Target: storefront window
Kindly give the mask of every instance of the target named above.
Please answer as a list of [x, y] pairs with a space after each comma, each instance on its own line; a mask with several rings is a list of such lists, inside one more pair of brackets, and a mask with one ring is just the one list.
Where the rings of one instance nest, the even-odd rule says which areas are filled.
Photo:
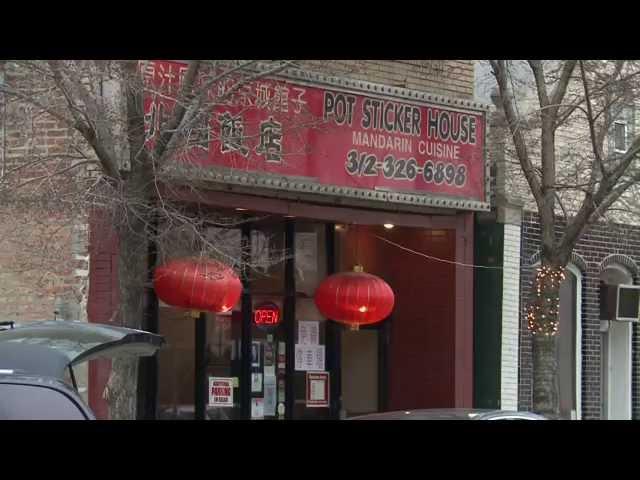
[[[380, 360], [382, 353], [380, 349], [380, 325], [364, 327], [357, 331], [352, 331], [346, 328], [342, 329], [340, 342], [341, 348], [340, 356], [341, 362], [341, 418], [377, 412], [381, 408], [379, 395], [381, 370]], [[375, 226], [340, 226], [336, 229], [338, 266], [340, 271], [351, 271], [356, 264], [363, 265], [366, 271], [379, 275], [381, 269], [378, 264], [383, 258], [378, 249], [384, 246], [373, 235], [385, 233]]]
[[[325, 419], [329, 417], [329, 404], [314, 397], [321, 397], [323, 392], [312, 392], [308, 383], [308, 371], [327, 372], [327, 351], [326, 320], [317, 309], [314, 300], [315, 290], [327, 274], [326, 242], [325, 225], [321, 223], [296, 222], [295, 237], [295, 282], [296, 286], [295, 329], [296, 356], [300, 357], [296, 363], [294, 378], [295, 400], [293, 414], [294, 419]], [[319, 377], [323, 381], [323, 376]]]
[[284, 222], [280, 221], [274, 222], [267, 220], [255, 224], [251, 234], [250, 290], [252, 299], [251, 324], [251, 400], [250, 417], [255, 420], [284, 418], [285, 380], [286, 330], [284, 323], [284, 296], [285, 292], [284, 271], [285, 246], [284, 231]]
[[254, 224], [251, 233], [251, 253], [249, 263], [250, 286], [252, 294], [265, 294], [282, 295], [284, 291], [284, 263], [285, 255], [284, 232], [284, 225], [283, 221], [273, 222], [265, 220]]
[[[192, 312], [162, 304], [159, 310], [159, 333], [165, 337], [167, 344], [158, 354], [159, 381], [158, 404], [158, 418], [163, 419], [196, 419], [196, 369], [199, 381], [204, 380], [207, 391], [206, 398], [200, 399], [204, 404], [205, 417], [214, 419], [239, 418], [240, 337], [241, 327], [240, 300], [228, 314], [207, 313], [204, 318], [194, 318]], [[179, 230], [169, 232], [164, 241], [160, 263], [170, 258], [197, 256], [213, 257], [235, 267], [241, 261], [241, 229], [210, 227], [205, 230], [206, 243], [197, 241], [192, 233]], [[196, 366], [196, 345], [204, 345], [204, 365]], [[228, 388], [214, 399], [210, 394], [215, 381]], [[197, 322], [206, 322], [206, 335], [196, 333]]]
[[342, 379], [343, 415], [347, 417], [379, 412], [379, 338], [380, 332], [376, 329], [372, 328], [355, 331], [343, 330], [341, 340]]
[[206, 418], [218, 420], [240, 419], [240, 398], [239, 381], [241, 374], [241, 358], [240, 354], [241, 340], [241, 320], [240, 303], [238, 303], [232, 312], [225, 314], [207, 314], [206, 318], [207, 326], [206, 330], [207, 334], [205, 356], [207, 384], [208, 391], [206, 409]]
[[[205, 338], [195, 340], [205, 342], [204, 355], [204, 367], [202, 373], [205, 377], [204, 381], [207, 391], [204, 400], [205, 419], [218, 420], [232, 420], [241, 418], [241, 388], [240, 383], [242, 367], [241, 360], [241, 345], [242, 323], [241, 298], [229, 312], [219, 314], [208, 312], [206, 316]], [[207, 231], [207, 237], [224, 263], [231, 265], [238, 270], [246, 251], [242, 246], [242, 234], [240, 228], [231, 228], [209, 227]]]
[[195, 383], [195, 319], [191, 317], [187, 311], [167, 306], [161, 306], [159, 310], [159, 333], [165, 337], [166, 344], [158, 353], [159, 382], [158, 389], [158, 419], [195, 419], [194, 393]]

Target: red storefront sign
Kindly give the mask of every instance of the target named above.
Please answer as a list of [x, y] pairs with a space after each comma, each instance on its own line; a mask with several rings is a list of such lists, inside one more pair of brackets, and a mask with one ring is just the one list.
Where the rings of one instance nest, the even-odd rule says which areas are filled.
[[[258, 79], [228, 94], [239, 78], [226, 78], [211, 86], [209, 98], [217, 104], [185, 132], [187, 145], [178, 160], [202, 166], [223, 167], [237, 171], [293, 177], [318, 184], [369, 190], [382, 190], [465, 199], [483, 203], [487, 201], [484, 152], [485, 122], [484, 111], [425, 103], [402, 98], [376, 96], [343, 89], [303, 83], [289, 79]], [[148, 143], [153, 144], [159, 123], [172, 108], [179, 83], [186, 70], [186, 65], [173, 62], [159, 61], [149, 63], [143, 70], [149, 89], [145, 102]]]

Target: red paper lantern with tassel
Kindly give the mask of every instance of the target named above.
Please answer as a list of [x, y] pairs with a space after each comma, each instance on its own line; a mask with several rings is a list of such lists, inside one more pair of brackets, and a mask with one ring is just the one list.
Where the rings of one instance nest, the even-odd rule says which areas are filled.
[[395, 299], [393, 291], [389, 285], [381, 278], [364, 272], [362, 266], [356, 265], [353, 272], [344, 272], [335, 274], [328, 277], [320, 284], [315, 293], [315, 303], [320, 312], [329, 319], [348, 325], [353, 330], [358, 330], [360, 326], [377, 323], [389, 316], [393, 308]]
[[218, 261], [210, 259], [174, 259], [155, 269], [153, 283], [158, 298], [170, 305], [188, 309], [221, 313], [229, 311], [236, 303], [240, 297], [242, 289], [240, 280], [233, 269]]

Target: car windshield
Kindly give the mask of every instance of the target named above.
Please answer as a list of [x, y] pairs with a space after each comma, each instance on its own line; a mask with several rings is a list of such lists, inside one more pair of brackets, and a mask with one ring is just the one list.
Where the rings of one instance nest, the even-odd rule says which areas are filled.
[[2, 401], [0, 405], [0, 420], [87, 420], [86, 416], [76, 402], [69, 396], [53, 388], [42, 385], [30, 385], [14, 383], [0, 383], [0, 397]]

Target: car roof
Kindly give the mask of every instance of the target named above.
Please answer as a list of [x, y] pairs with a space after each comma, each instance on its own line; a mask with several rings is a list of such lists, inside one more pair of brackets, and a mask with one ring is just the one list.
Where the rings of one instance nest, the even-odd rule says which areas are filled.
[[376, 413], [354, 417], [350, 420], [495, 420], [503, 418], [543, 419], [544, 418], [530, 412], [521, 412], [491, 409], [455, 408], [441, 408], [439, 409], [418, 409]]
[[66, 397], [78, 407], [87, 419], [91, 420], [95, 420], [95, 416], [91, 410], [84, 402], [78, 393], [61, 380], [57, 378], [41, 375], [17, 374], [11, 374], [3, 373], [0, 369], [0, 385], [23, 385], [32, 387], [45, 388], [57, 391]]

